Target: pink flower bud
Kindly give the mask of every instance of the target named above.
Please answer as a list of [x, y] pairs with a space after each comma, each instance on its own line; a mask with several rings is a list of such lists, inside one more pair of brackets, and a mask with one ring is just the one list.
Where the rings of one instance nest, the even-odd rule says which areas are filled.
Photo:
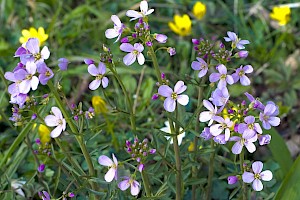
[[154, 38], [160, 43], [166, 43], [167, 42], [167, 38], [169, 38], [165, 35], [161, 34], [154, 34]]
[[235, 176], [229, 176], [228, 179], [228, 184], [233, 185], [231, 184], [235, 184], [238, 180], [239, 179]]

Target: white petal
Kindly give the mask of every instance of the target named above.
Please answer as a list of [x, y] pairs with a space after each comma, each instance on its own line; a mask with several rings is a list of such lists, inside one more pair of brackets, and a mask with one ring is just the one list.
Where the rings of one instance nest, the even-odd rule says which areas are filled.
[[98, 159], [98, 163], [101, 165], [110, 167], [111, 166], [113, 165], [113, 161], [108, 157], [105, 155], [101, 155]]
[[52, 131], [50, 134], [52, 138], [56, 138], [57, 137], [61, 134], [62, 130], [62, 126], [58, 125], [60, 126], [58, 126], [53, 130]]
[[260, 175], [262, 180], [266, 181], [270, 181], [273, 177], [273, 175], [271, 171], [269, 170], [267, 170], [260, 173]]
[[256, 146], [251, 142], [247, 142], [246, 141], [245, 146], [250, 153], [252, 153], [256, 150]]
[[136, 55], [133, 54], [133, 53], [129, 53], [125, 56], [124, 56], [123, 60], [124, 64], [128, 66], [134, 63], [136, 59]]
[[41, 52], [42, 58], [46, 60], [47, 59], [49, 58], [50, 54], [50, 52], [47, 46], [43, 47], [43, 48]]
[[140, 65], [143, 65], [145, 61], [144, 55], [141, 53], [140, 52], [137, 56], [138, 62]]
[[203, 100], [203, 106], [208, 109], [208, 110], [213, 112], [214, 110], [214, 106], [211, 104], [212, 103], [207, 100]]
[[122, 24], [118, 16], [117, 15], [113, 15], [112, 14], [111, 19], [114, 23], [116, 26], [121, 27], [122, 25]]
[[136, 11], [132, 10], [128, 10], [126, 13], [126, 16], [131, 17], [132, 17], [134, 18], [130, 20], [133, 20], [144, 16], [140, 13]]
[[178, 145], [181, 145], [182, 141], [185, 136], [185, 132], [180, 134], [177, 136], [178, 141]]
[[95, 90], [100, 86], [101, 82], [100, 80], [94, 80], [89, 84], [89, 88], [92, 90]]
[[261, 191], [263, 188], [263, 184], [262, 183], [259, 179], [255, 179], [253, 182], [252, 186], [255, 191]]
[[210, 111], [203, 111], [205, 112], [201, 112], [199, 117], [199, 121], [202, 122], [206, 122], [212, 119], [212, 115]]
[[19, 85], [19, 89], [20, 93], [27, 94], [30, 90], [31, 84], [30, 80], [23, 80]]
[[104, 178], [106, 182], [111, 182], [114, 178], [116, 173], [116, 169], [114, 168], [110, 168], [106, 174], [105, 174]]
[[173, 112], [175, 110], [176, 106], [176, 101], [170, 97], [169, 97], [167, 98], [166, 98], [164, 102], [164, 106], [165, 110], [169, 112]]
[[111, 28], [112, 29], [107, 29], [105, 32], [105, 34], [106, 38], [111, 39], [117, 37], [119, 34], [116, 30]]
[[243, 182], [247, 183], [251, 183], [254, 179], [254, 174], [249, 172], [244, 172], [242, 176], [242, 178]]
[[243, 148], [243, 146], [240, 141], [237, 141], [232, 147], [232, 153], [235, 154], [240, 154]]
[[108, 86], [109, 81], [107, 77], [103, 77], [102, 80], [102, 87], [105, 88]]
[[214, 136], [220, 135], [222, 133], [223, 129], [222, 129], [220, 124], [215, 124], [211, 126], [210, 129], [211, 134]]
[[56, 116], [52, 115], [49, 115], [45, 117], [45, 124], [50, 127], [58, 126], [59, 122], [58, 124], [58, 120]]
[[52, 107], [51, 109], [52, 113], [56, 116], [57, 119], [63, 119], [62, 113], [61, 112], [59, 108], [57, 107]]
[[141, 0], [140, 7], [141, 12], [146, 13], [148, 10], [148, 5], [147, 1], [143, 0], [142, 2]]
[[31, 86], [32, 90], [36, 90], [38, 86], [39, 82], [39, 79], [35, 76], [33, 76], [31, 80]]
[[186, 95], [178, 95], [177, 99], [178, 103], [184, 106], [188, 104], [189, 100], [189, 97]]

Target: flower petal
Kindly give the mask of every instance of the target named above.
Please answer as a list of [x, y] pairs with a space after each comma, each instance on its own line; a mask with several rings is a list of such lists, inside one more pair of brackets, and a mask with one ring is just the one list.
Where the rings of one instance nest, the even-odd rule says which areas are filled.
[[131, 194], [134, 196], [138, 195], [138, 194], [140, 191], [140, 186], [138, 182], [134, 180], [132, 184], [131, 185]]
[[57, 107], [52, 107], [51, 110], [53, 114], [54, 114], [57, 119], [63, 119], [62, 113], [61, 112], [59, 108]]
[[118, 33], [115, 29], [111, 28], [112, 29], [107, 29], [105, 32], [105, 34], [106, 38], [111, 39], [117, 37], [119, 35], [119, 31]]
[[199, 121], [202, 122], [206, 122], [212, 119], [212, 115], [210, 111], [203, 111], [205, 112], [201, 112], [199, 117]]
[[143, 54], [141, 53], [140, 52], [137, 56], [138, 62], [140, 65], [143, 65], [145, 61], [145, 58]]
[[270, 117], [268, 120], [269, 123], [273, 126], [278, 126], [280, 123], [280, 118], [278, 117]]
[[129, 43], [123, 43], [120, 45], [120, 49], [125, 52], [132, 52], [134, 49], [133, 45], [132, 45]]
[[117, 15], [113, 15], [112, 14], [111, 19], [116, 26], [121, 27], [122, 25], [122, 24], [118, 16]]
[[19, 89], [20, 93], [27, 94], [30, 90], [31, 84], [30, 80], [23, 80], [19, 85]]
[[214, 136], [220, 135], [222, 133], [223, 129], [222, 129], [220, 124], [215, 124], [211, 126], [210, 129], [211, 134]]
[[46, 60], [47, 59], [50, 57], [50, 52], [47, 46], [44, 46], [41, 52], [41, 54], [42, 58]]
[[184, 106], [188, 104], [189, 102], [189, 97], [186, 95], [178, 95], [177, 99], [178, 103]]
[[39, 79], [35, 76], [33, 76], [31, 80], [31, 86], [32, 90], [36, 90], [38, 86], [39, 82]]
[[103, 77], [101, 83], [102, 81], [102, 87], [105, 88], [108, 86], [109, 81], [107, 77]]
[[192, 69], [195, 70], [200, 70], [201, 69], [201, 65], [200, 62], [194, 61], [193, 61], [191, 65]]
[[252, 168], [253, 172], [257, 174], [261, 172], [263, 167], [263, 163], [261, 161], [257, 161], [252, 164]]
[[227, 68], [222, 64], [217, 66], [217, 70], [218, 70], [220, 74], [227, 74]]
[[220, 74], [218, 73], [212, 73], [209, 77], [209, 81], [212, 82], [217, 82], [220, 78]]
[[173, 112], [175, 110], [176, 106], [176, 101], [170, 97], [169, 97], [167, 98], [166, 98], [164, 102], [164, 106], [165, 110], [169, 112]]
[[52, 138], [56, 138], [57, 137], [61, 134], [62, 130], [62, 126], [58, 125], [60, 126], [58, 126], [53, 130], [52, 131], [50, 134]]
[[105, 155], [101, 155], [98, 159], [98, 163], [101, 165], [110, 167], [111, 166], [113, 165], [113, 161], [108, 157]]
[[[124, 56], [123, 60], [124, 64], [128, 66], [134, 63], [136, 59], [136, 55], [132, 53], [129, 53], [125, 56]], [[125, 44], [124, 42], [123, 44]]]
[[35, 54], [39, 53], [40, 48], [39, 47], [39, 40], [36, 38], [31, 38], [27, 41], [26, 45], [26, 49], [30, 51], [30, 53]]
[[242, 178], [243, 182], [248, 183], [252, 183], [250, 182], [254, 181], [254, 174], [249, 172], [244, 172], [242, 176]]
[[171, 97], [171, 95], [173, 92], [173, 91], [169, 86], [165, 85], [161, 85], [158, 90], [158, 94], [164, 97]]
[[247, 142], [246, 141], [245, 146], [250, 153], [251, 153], [255, 152], [256, 148], [256, 146], [251, 142]]
[[240, 141], [237, 141], [232, 147], [232, 153], [235, 154], [240, 154], [243, 148], [243, 146]]
[[112, 169], [111, 167], [105, 175], [104, 178], [106, 182], [111, 182], [114, 178], [116, 173], [116, 169], [112, 167]]
[[129, 181], [130, 180], [126, 179], [122, 181], [118, 184], [119, 189], [121, 189], [123, 191], [127, 190], [130, 186]]
[[58, 120], [56, 116], [52, 115], [49, 115], [45, 117], [45, 121], [44, 119], [46, 125], [50, 127], [58, 126], [59, 122], [58, 124]]
[[144, 46], [140, 43], [135, 43], [134, 45], [134, 49], [138, 51], [138, 52], [142, 52], [144, 50]]
[[106, 71], [106, 67], [104, 63], [100, 62], [99, 61], [98, 68], [98, 72], [103, 75], [104, 75]]
[[94, 80], [89, 84], [89, 89], [94, 90], [95, 90], [100, 86], [101, 82], [101, 80], [96, 80], [98, 79]]
[[88, 67], [88, 72], [93, 76], [97, 76], [99, 74], [99, 70], [98, 69], [94, 64], [90, 64]]
[[261, 191], [263, 188], [263, 184], [262, 183], [259, 179], [255, 179], [253, 182], [252, 186], [255, 191]]
[[203, 106], [209, 110], [209, 111], [214, 112], [214, 106], [211, 104], [212, 103], [207, 100], [203, 100]]
[[174, 91], [175, 92], [178, 94], [181, 94], [183, 92], [187, 89], [187, 86], [183, 84], [185, 83], [183, 81], [179, 81], [175, 84]]
[[270, 170], [266, 170], [260, 173], [260, 175], [262, 180], [266, 181], [270, 181], [273, 177], [273, 175], [271, 171]]

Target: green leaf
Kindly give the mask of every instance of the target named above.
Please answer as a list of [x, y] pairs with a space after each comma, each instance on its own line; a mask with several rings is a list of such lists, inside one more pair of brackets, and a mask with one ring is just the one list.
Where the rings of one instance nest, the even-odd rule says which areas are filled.
[[272, 128], [268, 132], [268, 134], [270, 134], [272, 138], [270, 143], [268, 146], [270, 150], [272, 153], [274, 160], [278, 163], [280, 167], [279, 174], [282, 180], [288, 172], [291, 167], [293, 163], [293, 161], [289, 151], [283, 139], [276, 130]]
[[299, 180], [300, 174], [300, 156], [298, 156], [298, 157], [285, 177], [285, 178], [281, 184], [281, 185], [274, 199], [277, 200], [285, 199], [292, 200], [298, 200], [300, 195], [299, 184], [300, 186], [300, 178]]

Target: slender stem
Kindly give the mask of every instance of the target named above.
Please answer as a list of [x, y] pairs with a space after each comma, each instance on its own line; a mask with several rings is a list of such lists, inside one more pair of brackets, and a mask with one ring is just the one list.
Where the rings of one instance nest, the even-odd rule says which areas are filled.
[[157, 60], [153, 47], [151, 47], [153, 46], [149, 47], [149, 53], [151, 57], [153, 64], [156, 74], [157, 78], [159, 83], [162, 84], [161, 73], [159, 69], [158, 61]]
[[5, 91], [6, 89], [7, 91], [8, 85], [8, 84], [4, 75], [4, 72], [2, 71], [2, 67], [0, 67], [0, 77], [4, 83], [6, 87]]
[[143, 170], [142, 173], [141, 173], [144, 186], [145, 187], [146, 197], [151, 197], [150, 186], [148, 176], [146, 174], [145, 170]]
[[[206, 194], [206, 200], [210, 200], [211, 198], [212, 182], [214, 171], [214, 165], [215, 151], [213, 151], [210, 155], [209, 167], [208, 182]], [[214, 149], [214, 142], [215, 141], [211, 140], [211, 148]]]
[[[243, 181], [242, 186], [242, 195], [243, 193], [242, 198], [243, 200], [247, 200], [247, 186]], [[240, 167], [242, 174], [244, 171], [244, 165], [243, 167], [244, 163], [244, 150], [242, 150], [242, 152], [240, 154]]]
[[141, 72], [141, 73], [138, 84], [135, 96], [135, 98], [133, 106], [133, 112], [135, 115], [136, 111], [136, 110], [138, 99], [139, 94], [143, 78], [146, 67], [147, 66], [144, 66]]

